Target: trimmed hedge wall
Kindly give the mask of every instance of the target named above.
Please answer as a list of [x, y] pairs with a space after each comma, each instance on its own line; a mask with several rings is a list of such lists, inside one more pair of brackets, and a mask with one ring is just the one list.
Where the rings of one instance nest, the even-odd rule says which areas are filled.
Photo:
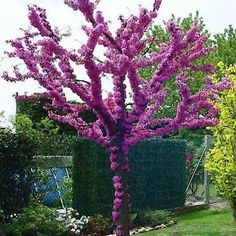
[[150, 140], [145, 140], [137, 144], [131, 149], [129, 154], [131, 169], [130, 178], [129, 176], [130, 185], [129, 187], [131, 195], [131, 200], [134, 211], [164, 209], [175, 208], [173, 207], [183, 206], [185, 201], [186, 174], [185, 161], [185, 142], [180, 140], [156, 139], [152, 139]]
[[[152, 139], [143, 141], [134, 146], [130, 151], [129, 156], [131, 168], [131, 172], [129, 178], [129, 186], [133, 208], [134, 212], [147, 210], [164, 209], [172, 208], [184, 205], [185, 197], [186, 178], [185, 165], [185, 142], [180, 140], [168, 140], [160, 139]], [[88, 215], [99, 213], [105, 216], [110, 216], [112, 208], [113, 195], [112, 178], [112, 173], [109, 167], [109, 161], [108, 156], [105, 150], [92, 142], [81, 138], [74, 147], [73, 164], [73, 205], [81, 214]]]
[[112, 180], [112, 174], [110, 168], [108, 156], [105, 150], [93, 142], [85, 139], [79, 139], [77, 143], [74, 148], [73, 163], [73, 207], [78, 210], [80, 214], [86, 215], [88, 216], [93, 214], [98, 213], [102, 214], [106, 216], [110, 216], [111, 212], [111, 205], [113, 193]]

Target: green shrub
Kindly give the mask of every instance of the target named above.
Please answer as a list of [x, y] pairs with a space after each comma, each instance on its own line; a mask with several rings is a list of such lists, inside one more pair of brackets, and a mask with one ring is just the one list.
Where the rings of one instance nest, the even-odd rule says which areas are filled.
[[0, 192], [0, 207], [3, 211], [3, 215], [7, 220], [11, 214], [20, 212], [20, 209], [24, 207], [29, 203], [31, 190], [30, 185], [32, 180], [30, 171], [28, 167], [32, 158], [34, 153], [35, 143], [33, 139], [26, 135], [14, 133], [8, 129], [1, 128], [0, 131]]
[[82, 235], [87, 236], [87, 235], [92, 236], [103, 236], [107, 234], [111, 233], [112, 229], [112, 226], [109, 219], [105, 218], [101, 215], [96, 215], [91, 217], [90, 216], [89, 221], [87, 225], [86, 224], [82, 231]]
[[63, 233], [66, 233], [66, 224], [63, 222], [56, 221], [57, 213], [55, 209], [51, 209], [48, 207], [41, 205], [32, 205], [24, 209], [22, 214], [16, 218], [12, 220], [12, 222], [6, 225], [5, 228], [5, 232], [6, 236], [56, 236], [63, 235]]
[[[221, 75], [225, 75], [231, 82], [231, 89], [222, 92], [218, 101], [216, 104], [220, 110], [219, 125], [215, 127], [211, 128], [216, 141], [215, 141], [214, 145], [207, 155], [207, 159], [206, 167], [210, 174], [212, 178], [215, 182], [219, 192], [230, 204], [234, 211], [233, 217], [236, 221], [236, 158], [236, 64], [232, 66], [228, 67], [224, 66], [223, 62], [218, 63], [219, 69], [218, 73]], [[217, 80], [218, 76], [216, 74], [215, 79]]]
[[142, 226], [147, 226], [154, 227], [158, 225], [169, 223], [172, 219], [171, 213], [167, 211], [163, 210], [157, 210], [153, 211], [146, 211], [138, 213], [136, 217], [133, 221], [132, 224], [137, 227]]

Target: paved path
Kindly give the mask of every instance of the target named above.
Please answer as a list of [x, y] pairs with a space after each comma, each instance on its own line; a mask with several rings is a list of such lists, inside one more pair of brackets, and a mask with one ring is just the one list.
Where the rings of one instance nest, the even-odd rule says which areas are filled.
[[224, 201], [219, 201], [221, 202], [210, 203], [209, 205], [209, 209], [216, 210], [220, 210], [228, 207], [228, 205], [229, 207], [228, 202]]

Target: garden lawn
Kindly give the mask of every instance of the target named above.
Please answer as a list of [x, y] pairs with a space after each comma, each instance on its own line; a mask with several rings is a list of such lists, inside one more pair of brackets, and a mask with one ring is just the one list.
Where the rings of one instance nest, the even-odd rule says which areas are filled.
[[231, 209], [227, 209], [221, 210], [203, 210], [182, 215], [176, 217], [177, 224], [171, 227], [164, 229], [156, 231], [152, 231], [147, 233], [137, 234], [139, 236], [154, 236], [158, 235], [165, 236], [236, 236], [236, 223], [233, 222], [232, 213]]

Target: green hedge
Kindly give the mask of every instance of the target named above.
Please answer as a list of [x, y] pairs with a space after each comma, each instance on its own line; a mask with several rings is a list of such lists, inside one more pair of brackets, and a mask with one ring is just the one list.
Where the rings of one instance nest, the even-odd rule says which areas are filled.
[[134, 211], [165, 209], [172, 208], [184, 205], [185, 197], [185, 189], [186, 185], [185, 182], [186, 178], [185, 159], [185, 143], [179, 140], [157, 139], [152, 139], [150, 140], [146, 140], [139, 143], [131, 149], [129, 155], [131, 167], [131, 173], [129, 178], [130, 186], [131, 199]]
[[[185, 197], [185, 182], [186, 178], [185, 167], [185, 143], [180, 140], [152, 139], [143, 141], [134, 146], [130, 151], [129, 156], [131, 168], [131, 172], [129, 178], [129, 186], [133, 208], [135, 212], [139, 211], [172, 208], [184, 205]], [[102, 148], [90, 141], [82, 139], [74, 146], [73, 165], [73, 205], [81, 214], [90, 215], [98, 213], [109, 216], [111, 213], [113, 197], [112, 176], [109, 166], [109, 159], [107, 153]]]
[[111, 204], [113, 192], [112, 183], [112, 174], [110, 168], [108, 156], [105, 150], [96, 144], [92, 142], [85, 139], [81, 139], [76, 143], [74, 148], [73, 163], [73, 207], [79, 210], [80, 213], [88, 216], [97, 213], [103, 214], [104, 215], [111, 214]]

